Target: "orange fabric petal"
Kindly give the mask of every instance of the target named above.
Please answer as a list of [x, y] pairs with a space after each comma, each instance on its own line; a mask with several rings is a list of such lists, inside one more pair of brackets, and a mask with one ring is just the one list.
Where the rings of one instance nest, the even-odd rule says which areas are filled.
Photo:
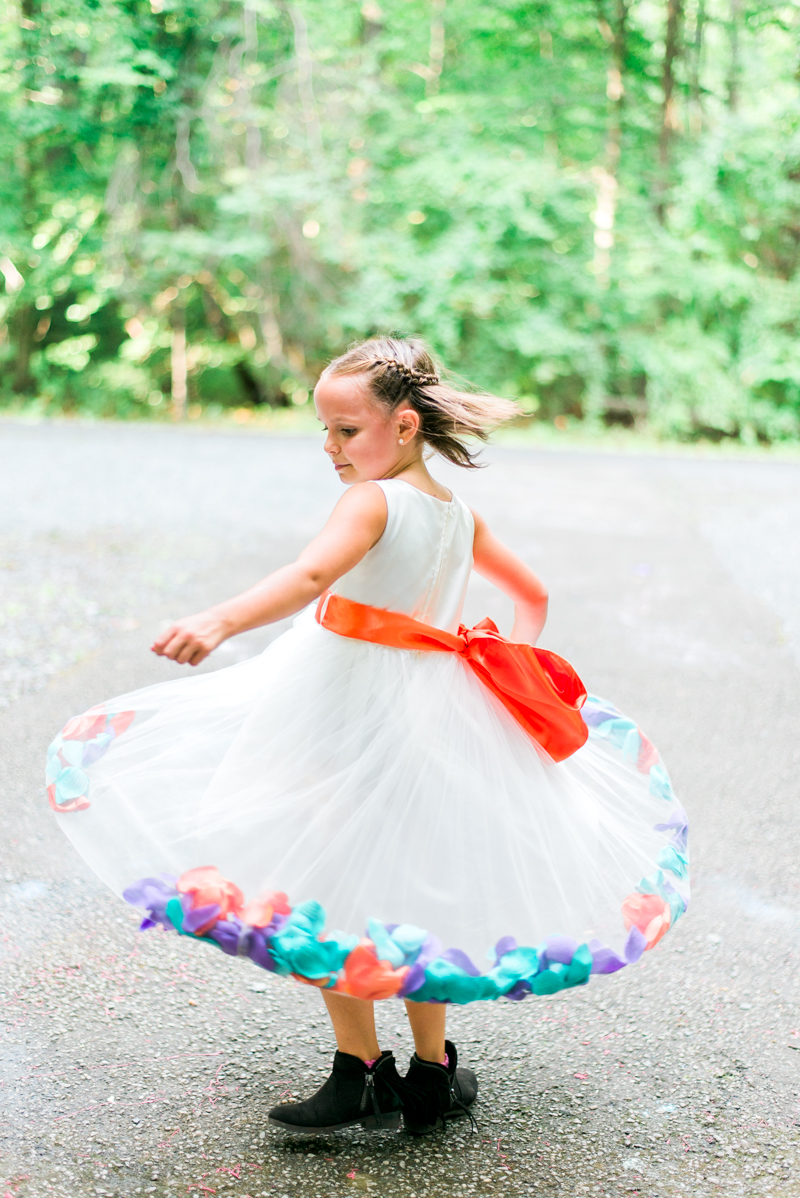
[[[284, 892], [270, 891], [264, 891], [248, 904], [245, 910], [257, 914], [259, 903], [265, 907], [268, 905], [272, 908], [272, 912], [284, 915], [290, 914], [292, 909], [288, 902], [287, 896]], [[271, 921], [271, 914], [262, 922], [256, 922], [248, 917], [246, 921], [254, 926], [264, 926]]]
[[377, 960], [373, 943], [368, 940], [364, 940], [348, 955], [344, 967], [344, 979], [339, 981], [335, 987], [337, 991], [367, 1000], [378, 1000], [391, 997], [398, 992], [408, 971], [408, 967], [404, 966], [395, 971], [388, 962]]
[[302, 983], [320, 988], [328, 988], [330, 980], [330, 977], [325, 977], [318, 979], [311, 979], [294, 973], [290, 975], [297, 981]]
[[98, 715], [89, 713], [70, 719], [60, 733], [63, 740], [87, 740], [92, 739], [102, 731], [106, 724], [106, 717], [105, 713]]
[[643, 773], [648, 773], [651, 767], [659, 762], [659, 754], [657, 750], [650, 740], [638, 729], [641, 745], [637, 760], [637, 769]]
[[57, 804], [55, 797], [55, 783], [51, 783], [47, 788], [47, 795], [50, 806], [56, 813], [66, 813], [84, 810], [90, 807], [91, 805], [86, 796], [81, 796], [71, 800], [63, 804]]
[[282, 915], [286, 915], [290, 914], [292, 909], [288, 901], [287, 895], [283, 892], [269, 891], [263, 897], [271, 903], [275, 912]]
[[111, 719], [110, 722], [114, 729], [116, 735], [120, 735], [125, 732], [132, 722], [135, 717], [135, 711], [125, 711], [114, 715]]
[[186, 872], [178, 879], [177, 886], [179, 892], [191, 895], [192, 908], [215, 904], [219, 905], [221, 909], [219, 918], [224, 918], [231, 912], [239, 915], [244, 905], [244, 897], [240, 889], [221, 875], [215, 866], [205, 866], [195, 868]]
[[245, 906], [241, 914], [243, 921], [253, 927], [262, 928], [267, 926], [271, 921], [274, 911], [273, 907], [266, 897], [262, 897], [254, 900]]
[[671, 926], [671, 911], [668, 903], [659, 895], [644, 895], [635, 893], [628, 896], [622, 904], [622, 912], [625, 926], [628, 930], [633, 926], [643, 933], [647, 941], [647, 949], [652, 948]]

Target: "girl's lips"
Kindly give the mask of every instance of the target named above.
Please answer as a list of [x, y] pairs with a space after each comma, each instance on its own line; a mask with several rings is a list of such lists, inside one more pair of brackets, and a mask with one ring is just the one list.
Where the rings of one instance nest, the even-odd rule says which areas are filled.
[[334, 463], [334, 467], [336, 471], [340, 471], [346, 469], [350, 465], [349, 463], [339, 464]]

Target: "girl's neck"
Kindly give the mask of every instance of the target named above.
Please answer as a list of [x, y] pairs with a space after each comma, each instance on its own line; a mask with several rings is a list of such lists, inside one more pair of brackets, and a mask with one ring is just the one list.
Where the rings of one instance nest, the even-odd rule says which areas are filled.
[[396, 468], [388, 472], [384, 477], [388, 479], [398, 479], [407, 483], [419, 490], [436, 498], [447, 502], [452, 499], [452, 494], [436, 480], [430, 474], [421, 456], [409, 462], [398, 462]]

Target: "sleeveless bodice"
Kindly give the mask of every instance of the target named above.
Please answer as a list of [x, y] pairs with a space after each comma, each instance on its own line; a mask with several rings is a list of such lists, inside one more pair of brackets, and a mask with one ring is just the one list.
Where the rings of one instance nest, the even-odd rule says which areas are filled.
[[455, 631], [459, 622], [472, 563], [474, 523], [470, 509], [454, 495], [449, 502], [440, 500], [399, 479], [377, 480], [385, 495], [388, 511], [386, 527], [379, 541], [353, 569], [340, 578], [330, 590], [357, 602], [404, 613], [440, 628]]

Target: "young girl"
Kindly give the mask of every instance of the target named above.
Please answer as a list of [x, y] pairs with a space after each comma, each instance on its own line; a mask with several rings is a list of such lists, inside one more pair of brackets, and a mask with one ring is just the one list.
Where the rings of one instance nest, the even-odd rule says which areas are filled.
[[[331, 1077], [314, 1097], [272, 1110], [272, 1124], [306, 1133], [351, 1126], [398, 1127], [426, 1133], [469, 1108], [478, 1090], [474, 1074], [457, 1066], [456, 1048], [445, 1037], [446, 1003], [549, 994], [635, 962], [677, 919], [688, 903], [686, 821], [652, 743], [609, 703], [590, 697], [567, 662], [534, 646], [546, 620], [547, 592], [532, 570], [494, 537], [483, 520], [431, 476], [424, 460], [431, 450], [462, 467], [475, 465], [467, 442], [514, 412], [510, 403], [448, 386], [421, 341], [383, 338], [353, 348], [325, 369], [314, 393], [329, 462], [347, 488], [322, 532], [297, 559], [234, 599], [173, 624], [153, 645], [155, 653], [196, 666], [228, 637], [300, 612], [292, 628], [255, 659], [217, 672], [169, 682], [100, 705], [69, 722], [48, 752], [48, 799], [77, 848], [114, 891], [148, 912], [141, 926], [161, 925], [321, 988], [338, 1043]], [[513, 599], [516, 615], [510, 643], [487, 621], [469, 631], [458, 622], [471, 568]], [[376, 1038], [373, 1001], [403, 997], [417, 1048], [405, 1079]]]

